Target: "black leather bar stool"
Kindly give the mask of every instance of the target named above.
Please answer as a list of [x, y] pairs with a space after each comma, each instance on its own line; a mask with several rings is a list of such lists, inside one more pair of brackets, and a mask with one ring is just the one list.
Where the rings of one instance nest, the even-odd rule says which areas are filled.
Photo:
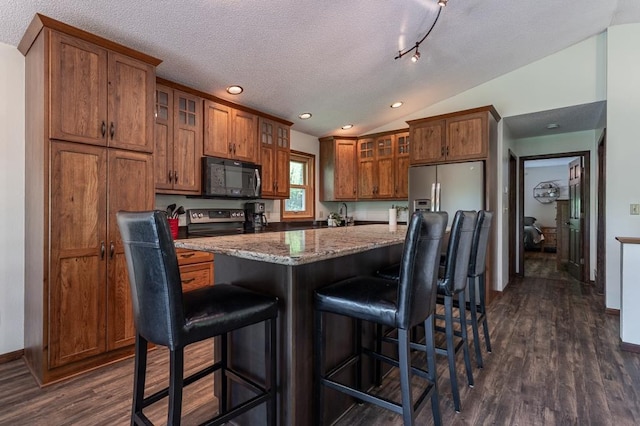
[[[445, 315], [435, 315], [436, 319], [445, 320], [445, 327], [436, 326], [436, 330], [444, 332], [446, 340], [446, 348], [437, 348], [436, 352], [441, 355], [447, 355], [455, 410], [460, 413], [461, 407], [455, 364], [455, 355], [463, 348], [464, 359], [468, 383], [472, 387], [474, 383], [470, 360], [466, 322], [466, 312], [458, 310], [459, 316], [453, 316], [453, 307], [458, 305], [455, 301], [455, 296], [458, 295], [460, 300], [466, 301], [465, 291], [467, 282], [467, 273], [469, 267], [473, 234], [476, 221], [476, 213], [471, 211], [458, 211], [454, 217], [449, 237], [446, 255], [442, 260], [441, 273], [438, 282], [438, 302], [445, 305]], [[392, 265], [378, 271], [376, 275], [390, 279], [397, 279], [399, 265]], [[414, 337], [411, 347], [415, 349], [422, 349], [422, 345], [416, 343]], [[454, 330], [454, 323], [460, 324], [460, 330]], [[389, 332], [384, 337], [385, 341], [393, 340], [388, 338]], [[461, 339], [454, 345], [454, 337]]]
[[[131, 425], [152, 424], [142, 410], [165, 397], [169, 396], [168, 425], [179, 425], [181, 420], [182, 393], [183, 387], [219, 370], [221, 374], [221, 391], [219, 399], [219, 414], [205, 424], [210, 425], [220, 425], [265, 402], [268, 425], [276, 425], [276, 323], [279, 299], [227, 284], [218, 284], [183, 294], [176, 255], [165, 212], [159, 211], [143, 212], [118, 212], [117, 219], [123, 242], [130, 280], [136, 332], [135, 370]], [[227, 332], [261, 322], [265, 322], [265, 382], [264, 386], [227, 366]], [[170, 373], [169, 386], [149, 396], [144, 396], [145, 390], [147, 351], [148, 342], [167, 347], [170, 352]], [[189, 344], [211, 338], [219, 335], [222, 347], [222, 359], [183, 379], [184, 348]], [[231, 409], [227, 409], [228, 379], [254, 391], [255, 396]]]
[[[455, 411], [460, 412], [461, 406], [457, 380], [455, 355], [462, 349], [469, 387], [473, 387], [474, 383], [470, 359], [466, 319], [466, 311], [458, 308], [458, 316], [453, 316], [453, 301], [456, 295], [461, 306], [465, 306], [466, 298], [467, 277], [474, 229], [477, 217], [477, 213], [473, 211], [457, 211], [452, 224], [444, 269], [444, 275], [438, 279], [437, 293], [444, 305], [445, 315], [436, 315], [437, 319], [444, 320], [445, 324], [444, 330], [436, 325], [436, 330], [445, 331], [446, 349], [437, 349], [438, 354], [447, 355]], [[457, 333], [454, 328], [454, 323], [460, 324], [460, 329]], [[461, 339], [454, 345], [454, 337]]]
[[480, 211], [477, 218], [473, 236], [468, 273], [468, 283], [469, 301], [466, 305], [466, 308], [470, 313], [476, 359], [478, 367], [483, 368], [483, 361], [480, 346], [479, 327], [479, 323], [482, 322], [485, 342], [487, 352], [492, 352], [491, 348], [486, 311], [486, 293], [485, 284], [486, 256], [492, 221], [493, 213], [488, 211]]
[[[314, 417], [318, 425], [323, 425], [323, 390], [325, 386], [351, 396], [361, 401], [372, 403], [402, 415], [405, 425], [414, 425], [416, 415], [430, 396], [435, 425], [441, 425], [435, 365], [435, 344], [433, 338], [437, 273], [442, 239], [447, 223], [447, 213], [414, 213], [409, 224], [403, 250], [399, 280], [389, 280], [368, 276], [353, 277], [316, 290], [315, 297], [314, 351], [316, 355], [314, 391], [315, 395]], [[355, 321], [356, 353], [330, 371], [325, 371], [325, 347], [324, 312], [352, 317]], [[363, 354], [399, 367], [400, 372], [401, 404], [362, 390], [361, 373]], [[399, 361], [362, 346], [361, 325], [363, 320], [398, 329], [398, 339]], [[411, 366], [409, 330], [417, 324], [424, 324], [426, 337], [425, 349], [427, 361], [427, 371]], [[428, 383], [415, 404], [412, 395], [411, 377], [415, 374], [427, 379]], [[356, 364], [355, 388], [338, 382], [335, 378], [340, 372]]]

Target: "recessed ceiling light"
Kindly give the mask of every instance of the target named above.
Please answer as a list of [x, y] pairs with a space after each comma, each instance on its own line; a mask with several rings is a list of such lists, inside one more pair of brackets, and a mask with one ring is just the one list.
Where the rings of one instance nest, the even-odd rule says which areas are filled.
[[226, 90], [229, 94], [236, 95], [237, 95], [243, 92], [243, 88], [241, 86], [237, 85], [232, 85], [228, 87], [227, 86]]
[[341, 129], [346, 130], [351, 129], [353, 126], [353, 124], [347, 124], [341, 127], [343, 128]]
[[312, 114], [307, 112], [299, 115], [299, 118], [304, 120], [308, 119], [312, 117]]
[[546, 126], [546, 128], [551, 130], [552, 129], [556, 129], [560, 127], [560, 125], [556, 123], [551, 123]]
[[392, 108], [398, 108], [402, 106], [403, 104], [403, 102], [401, 101], [397, 101], [399, 102], [395, 102], [389, 106]]

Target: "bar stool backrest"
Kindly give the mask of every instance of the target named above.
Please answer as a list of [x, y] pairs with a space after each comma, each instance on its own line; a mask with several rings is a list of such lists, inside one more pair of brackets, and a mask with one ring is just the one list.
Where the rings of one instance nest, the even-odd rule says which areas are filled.
[[475, 211], [463, 211], [459, 210], [455, 214], [451, 229], [444, 274], [441, 284], [447, 294], [454, 295], [464, 290], [467, 284], [467, 276], [469, 268], [470, 255], [477, 214]]
[[471, 277], [477, 277], [485, 272], [486, 264], [486, 256], [492, 221], [493, 213], [489, 211], [480, 211], [475, 225], [468, 275]]
[[145, 212], [117, 212], [117, 220], [122, 238], [129, 274], [135, 325], [137, 332], [150, 342], [174, 349], [185, 344], [182, 340], [184, 322], [183, 299], [180, 275], [173, 241], [165, 212], [161, 211], [147, 211]]
[[437, 278], [442, 241], [448, 219], [447, 212], [415, 212], [411, 218], [407, 232], [400, 268], [398, 291], [398, 328], [407, 329], [422, 322], [435, 310], [436, 300]]

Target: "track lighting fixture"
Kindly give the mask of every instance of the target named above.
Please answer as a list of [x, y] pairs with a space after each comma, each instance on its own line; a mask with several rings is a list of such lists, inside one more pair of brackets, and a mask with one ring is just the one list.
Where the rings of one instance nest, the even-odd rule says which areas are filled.
[[399, 51], [397, 56], [393, 59], [398, 59], [415, 50], [415, 53], [412, 55], [411, 60], [414, 63], [418, 61], [420, 57], [420, 54], [418, 50], [419, 46], [428, 36], [431, 32], [435, 26], [438, 20], [442, 10], [447, 4], [448, 0], [438, 0], [438, 4], [440, 7], [433, 23], [423, 38], [416, 42], [415, 45], [411, 48], [403, 51]]

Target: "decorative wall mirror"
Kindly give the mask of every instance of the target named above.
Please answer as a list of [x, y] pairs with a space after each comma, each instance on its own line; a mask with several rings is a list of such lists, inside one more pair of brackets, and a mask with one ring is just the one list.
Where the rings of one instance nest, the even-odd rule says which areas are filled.
[[560, 191], [559, 186], [553, 181], [544, 181], [537, 184], [533, 189], [533, 197], [539, 202], [543, 204], [548, 204], [553, 202], [558, 198]]

